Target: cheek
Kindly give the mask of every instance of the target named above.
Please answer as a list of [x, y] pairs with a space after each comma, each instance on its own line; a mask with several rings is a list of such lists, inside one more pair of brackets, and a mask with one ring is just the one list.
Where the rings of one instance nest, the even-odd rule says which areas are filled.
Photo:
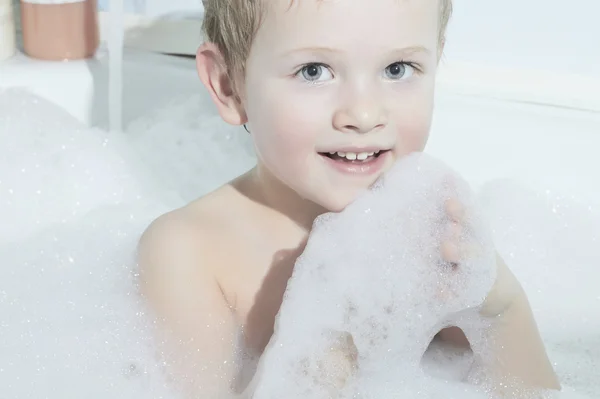
[[[262, 163], [281, 180], [289, 184], [294, 180], [301, 179], [301, 172], [307, 169], [310, 163], [308, 162], [314, 155], [315, 143], [313, 133], [315, 128], [302, 119], [298, 117], [297, 112], [286, 104], [280, 104], [263, 102], [262, 104], [254, 104], [254, 115], [250, 115], [251, 125], [256, 154]], [[257, 110], [257, 106], [265, 108]]]
[[398, 131], [399, 139], [398, 141], [402, 151], [405, 154], [416, 152], [420, 152], [424, 149], [429, 137], [430, 128], [431, 124], [429, 119], [423, 118], [422, 119], [416, 118], [414, 120], [404, 124], [405, 125], [401, 125]]
[[406, 154], [417, 151], [423, 151], [428, 140], [432, 121], [433, 107], [433, 100], [432, 96], [426, 95], [421, 96], [415, 96], [409, 104], [399, 105], [397, 109], [402, 110], [395, 114], [394, 121], [397, 128], [399, 152]]
[[270, 87], [266, 89], [260, 89], [250, 93], [251, 97], [249, 102], [248, 115], [251, 127], [256, 132], [253, 137], [258, 150], [263, 157], [275, 157], [298, 161], [314, 155], [319, 129], [319, 117], [313, 101], [305, 101], [298, 96], [286, 95], [283, 89], [276, 84], [267, 85], [263, 83], [263, 87]]

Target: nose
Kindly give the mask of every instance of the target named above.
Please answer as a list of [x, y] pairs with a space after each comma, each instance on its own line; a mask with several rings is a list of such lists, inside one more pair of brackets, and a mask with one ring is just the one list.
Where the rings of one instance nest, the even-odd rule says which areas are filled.
[[384, 106], [379, 101], [368, 98], [364, 96], [357, 96], [358, 98], [354, 101], [347, 102], [336, 111], [333, 118], [333, 125], [336, 130], [347, 132], [354, 132], [364, 134], [375, 130], [379, 130], [387, 124], [387, 115]]

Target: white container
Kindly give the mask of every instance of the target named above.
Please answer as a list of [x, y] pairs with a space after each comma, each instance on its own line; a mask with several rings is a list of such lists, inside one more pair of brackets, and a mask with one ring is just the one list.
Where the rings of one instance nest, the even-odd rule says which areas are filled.
[[0, 0], [0, 61], [10, 58], [15, 54], [16, 48], [16, 43], [15, 26], [12, 8], [12, 0]]

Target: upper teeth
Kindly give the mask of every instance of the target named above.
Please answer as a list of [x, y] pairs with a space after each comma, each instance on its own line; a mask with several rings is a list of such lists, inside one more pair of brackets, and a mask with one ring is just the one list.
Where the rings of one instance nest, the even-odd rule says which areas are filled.
[[364, 160], [371, 156], [380, 152], [380, 150], [376, 150], [378, 151], [370, 152], [363, 152], [359, 153], [349, 152], [330, 152], [331, 155], [336, 154], [341, 157], [345, 157], [349, 160]]

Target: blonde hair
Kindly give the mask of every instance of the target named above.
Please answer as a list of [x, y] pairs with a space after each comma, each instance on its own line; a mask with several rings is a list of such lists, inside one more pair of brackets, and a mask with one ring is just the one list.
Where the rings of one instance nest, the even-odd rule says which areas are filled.
[[[266, 0], [203, 0], [204, 8], [204, 14], [203, 29], [206, 40], [216, 45], [223, 56], [232, 83], [236, 78], [244, 76], [246, 60], [249, 54], [253, 40], [261, 22], [265, 9], [264, 4]], [[439, 40], [440, 46], [445, 40], [445, 32], [452, 13], [452, 0], [440, 0]]]

